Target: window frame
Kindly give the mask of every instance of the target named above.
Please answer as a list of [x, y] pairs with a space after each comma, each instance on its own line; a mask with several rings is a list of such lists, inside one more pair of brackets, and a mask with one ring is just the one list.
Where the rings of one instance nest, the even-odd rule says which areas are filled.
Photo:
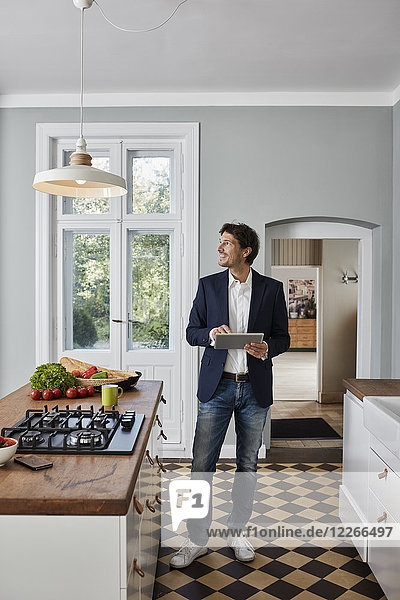
[[159, 142], [149, 143], [147, 140], [142, 143], [138, 140], [132, 141], [127, 140], [122, 145], [122, 156], [126, 153], [137, 151], [138, 149], [132, 146], [140, 145], [140, 151], [144, 150], [155, 151], [159, 150], [161, 151], [172, 150], [176, 159], [173, 165], [173, 173], [171, 179], [177, 192], [177, 196], [171, 204], [171, 212], [167, 213], [136, 213], [130, 212], [128, 204], [129, 200], [129, 193], [131, 188], [128, 181], [128, 171], [126, 161], [124, 161], [123, 168], [123, 176], [127, 182], [128, 189], [128, 193], [122, 206], [124, 219], [143, 221], [154, 220], [180, 220], [182, 217], [182, 160], [182, 155], [181, 150], [178, 144], [172, 140], [168, 142]]
[[[113, 144], [122, 149], [123, 143], [145, 148], [146, 143], [154, 147], [154, 141], [178, 144], [180, 149], [179, 174], [181, 181], [181, 198], [177, 205], [181, 212], [175, 215], [162, 215], [164, 224], [164, 229], [176, 228], [175, 255], [180, 257], [180, 266], [184, 275], [180, 295], [181, 306], [179, 323], [171, 324], [177, 332], [177, 339], [182, 340], [181, 371], [181, 399], [176, 398], [175, 409], [180, 405], [180, 415], [183, 426], [181, 442], [175, 445], [170, 445], [168, 450], [184, 457], [190, 448], [196, 419], [196, 402], [187, 402], [187, 398], [195, 398], [197, 385], [198, 365], [198, 351], [184, 343], [186, 323], [198, 285], [199, 171], [199, 123], [194, 122], [138, 123], [119, 122], [115, 123], [85, 123], [85, 136], [90, 148]], [[57, 274], [56, 267], [57, 253], [61, 251], [57, 246], [57, 221], [64, 227], [85, 223], [85, 227], [104, 228], [112, 222], [114, 227], [122, 228], [122, 217], [128, 226], [135, 221], [137, 229], [143, 229], [146, 220], [149, 228], [157, 227], [154, 215], [137, 215], [127, 212], [120, 199], [114, 202], [117, 212], [111, 219], [109, 214], [57, 215], [57, 210], [62, 210], [62, 199], [35, 190], [35, 360], [37, 364], [59, 360], [58, 348], [54, 341], [59, 338], [56, 331], [57, 321]], [[79, 123], [36, 123], [36, 172], [52, 169], [57, 165], [57, 146], [63, 142], [71, 150], [79, 136]], [[110, 159], [110, 170], [125, 176], [121, 150], [119, 170], [113, 167]], [[120, 306], [122, 289], [117, 288], [119, 295], [118, 301]], [[122, 247], [118, 251], [124, 255]]]

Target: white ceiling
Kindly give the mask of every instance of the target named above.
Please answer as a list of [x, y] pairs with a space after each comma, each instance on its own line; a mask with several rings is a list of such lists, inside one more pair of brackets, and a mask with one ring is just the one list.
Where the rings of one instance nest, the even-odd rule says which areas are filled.
[[[400, 0], [188, 0], [162, 29], [150, 33], [134, 34], [117, 31], [106, 22], [95, 5], [85, 12], [86, 65], [85, 88], [86, 93], [191, 92], [336, 92], [342, 93], [391, 92], [400, 84]], [[80, 15], [71, 0], [21, 0], [12, 3], [1, 0], [0, 39], [0, 95], [49, 94], [77, 94], [80, 84], [79, 63]], [[97, 0], [111, 20], [124, 27], [145, 28], [161, 22], [178, 4], [180, 0]]]

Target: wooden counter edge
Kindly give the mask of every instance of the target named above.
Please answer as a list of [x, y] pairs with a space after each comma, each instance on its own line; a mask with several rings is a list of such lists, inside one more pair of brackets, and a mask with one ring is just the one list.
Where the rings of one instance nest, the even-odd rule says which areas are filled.
[[[353, 393], [356, 397], [362, 401], [365, 396], [396, 396], [400, 395], [400, 379], [378, 379], [358, 378], [342, 379], [343, 387]], [[371, 388], [381, 388], [380, 391]], [[398, 389], [394, 389], [396, 386]]]

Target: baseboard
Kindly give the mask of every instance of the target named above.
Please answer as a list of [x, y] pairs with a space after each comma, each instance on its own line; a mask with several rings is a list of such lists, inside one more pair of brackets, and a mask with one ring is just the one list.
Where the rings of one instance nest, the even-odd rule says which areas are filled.
[[[224, 459], [232, 461], [236, 460], [236, 444], [227, 444], [223, 446], [220, 455], [219, 462], [223, 461]], [[183, 461], [183, 462], [192, 460], [192, 456], [186, 456], [178, 455], [174, 452], [169, 452], [168, 455], [166, 454], [162, 457], [164, 461], [169, 461], [167, 460], [178, 462]], [[265, 456], [266, 450], [265, 444], [262, 444], [259, 451], [259, 456], [260, 458]]]
[[[260, 450], [258, 464], [272, 463], [274, 464], [291, 463], [295, 464], [300, 463], [342, 463], [342, 447], [310, 448], [303, 448], [273, 447], [265, 452], [265, 446]], [[187, 463], [191, 463], [191, 458], [164, 457], [162, 462]], [[235, 458], [221, 456], [218, 462], [235, 462]]]
[[318, 395], [318, 403], [324, 404], [339, 403], [343, 404], [343, 400], [344, 396], [343, 392], [319, 392]]

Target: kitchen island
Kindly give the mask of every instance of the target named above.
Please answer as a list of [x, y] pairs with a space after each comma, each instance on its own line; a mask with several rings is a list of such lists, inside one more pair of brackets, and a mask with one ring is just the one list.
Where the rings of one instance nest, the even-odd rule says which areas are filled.
[[[155, 439], [159, 433], [156, 417], [162, 389], [162, 381], [140, 381], [135, 388], [123, 394], [118, 407], [121, 412], [132, 409], [146, 415], [131, 455], [39, 455], [54, 462], [52, 468], [39, 471], [32, 471], [12, 460], [0, 469], [0, 597], [9, 600], [53, 600], [97, 598], [95, 600], [131, 600], [139, 598], [151, 598], [160, 532], [160, 464], [154, 455], [156, 451]], [[101, 406], [100, 393], [93, 397], [76, 400], [33, 401], [30, 397], [30, 385], [26, 385], [0, 401], [0, 427], [8, 427], [19, 421], [27, 409], [42, 408], [46, 403], [50, 411], [54, 405], [88, 408], [93, 404], [96, 411]]]

